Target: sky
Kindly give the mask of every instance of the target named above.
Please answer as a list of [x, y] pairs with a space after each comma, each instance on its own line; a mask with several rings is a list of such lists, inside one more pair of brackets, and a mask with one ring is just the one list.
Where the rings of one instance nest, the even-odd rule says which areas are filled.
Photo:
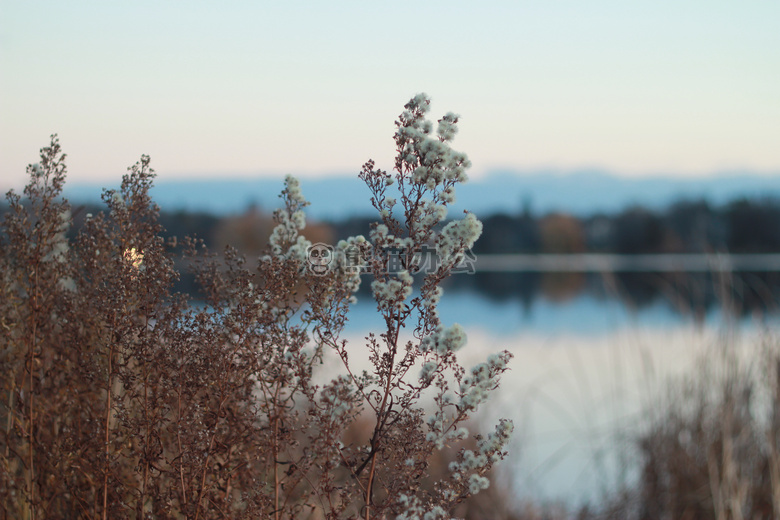
[[392, 168], [394, 121], [410, 97], [424, 91], [432, 97], [430, 116], [435, 120], [450, 110], [462, 115], [454, 147], [469, 154], [474, 177], [496, 169], [603, 169], [625, 176], [663, 174], [702, 176], [725, 170], [747, 170], [780, 175], [780, 2], [772, 0], [537, 1], [284, 1], [30, 1], [0, 0], [0, 190], [24, 185], [26, 167], [55, 132], [68, 156], [69, 180], [117, 184], [126, 168], [148, 153], [160, 179], [269, 176], [355, 174], [370, 157], [383, 169]]

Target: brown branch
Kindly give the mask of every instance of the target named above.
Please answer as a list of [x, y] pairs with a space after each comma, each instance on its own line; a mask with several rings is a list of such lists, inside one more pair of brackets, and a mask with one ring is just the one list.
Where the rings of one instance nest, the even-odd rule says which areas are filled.
[[105, 434], [104, 438], [105, 448], [105, 456], [106, 458], [104, 467], [103, 490], [103, 503], [102, 516], [103, 520], [107, 520], [107, 515], [108, 501], [107, 497], [108, 493], [108, 480], [110, 461], [110, 421], [112, 402], [112, 396], [111, 392], [113, 368], [114, 343], [112, 340], [109, 352], [107, 380], [107, 385], [106, 389], [107, 393], [106, 401], [105, 424], [104, 428]]

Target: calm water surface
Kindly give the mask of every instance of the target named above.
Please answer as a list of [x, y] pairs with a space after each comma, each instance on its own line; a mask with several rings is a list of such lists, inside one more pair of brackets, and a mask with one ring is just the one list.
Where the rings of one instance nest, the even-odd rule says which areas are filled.
[[[517, 495], [541, 500], [562, 500], [574, 506], [585, 500], [596, 500], [630, 482], [636, 475], [636, 451], [632, 442], [658, 410], [670, 377], [681, 376], [695, 367], [698, 358], [725, 342], [741, 349], [759, 345], [761, 336], [777, 326], [777, 318], [727, 320], [717, 309], [695, 319], [661, 302], [634, 311], [615, 299], [599, 299], [585, 294], [560, 303], [538, 298], [529, 306], [517, 300], [496, 301], [472, 291], [445, 291], [439, 310], [445, 324], [460, 323], [468, 332], [469, 342], [458, 357], [466, 367], [481, 362], [489, 354], [506, 348], [515, 356], [498, 392], [480, 415], [486, 429], [500, 417], [512, 418], [516, 428], [510, 455], [500, 475]], [[369, 331], [381, 331], [381, 323], [372, 300], [364, 295], [352, 312], [346, 335], [357, 346]]]

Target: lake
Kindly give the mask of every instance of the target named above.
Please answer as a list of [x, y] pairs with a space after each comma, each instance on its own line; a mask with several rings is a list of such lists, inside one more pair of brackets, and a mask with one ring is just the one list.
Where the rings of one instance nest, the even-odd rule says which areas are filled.
[[[531, 299], [509, 292], [498, 298], [486, 290], [463, 288], [468, 282], [446, 288], [439, 309], [444, 324], [460, 323], [468, 332], [469, 342], [459, 354], [459, 360], [468, 367], [484, 360], [491, 353], [505, 348], [515, 355], [498, 391], [480, 416], [486, 428], [500, 417], [512, 418], [516, 427], [509, 457], [498, 474], [518, 496], [551, 501], [560, 500], [574, 506], [585, 500], [596, 500], [628, 483], [636, 476], [636, 451], [632, 442], [658, 410], [671, 378], [681, 376], [696, 368], [699, 358], [724, 344], [747, 352], [760, 345], [761, 336], [778, 325], [777, 315], [767, 306], [762, 311], [738, 312], [736, 318], [721, 307], [710, 305], [688, 312], [675, 301], [662, 298], [643, 299], [641, 305], [594, 289], [606, 279], [596, 278], [565, 297], [546, 297], [544, 291], [534, 293]], [[370, 295], [363, 294], [353, 309], [346, 335], [357, 346], [368, 331], [381, 331], [381, 323]]]

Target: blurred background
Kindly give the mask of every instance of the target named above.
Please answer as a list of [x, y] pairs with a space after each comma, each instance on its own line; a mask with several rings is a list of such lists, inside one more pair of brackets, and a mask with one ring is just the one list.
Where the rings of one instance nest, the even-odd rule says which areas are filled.
[[[470, 339], [469, 362], [506, 347], [517, 356], [487, 417], [511, 416], [518, 432], [499, 487], [519, 503], [593, 508], [655, 491], [648, 474], [672, 471], [652, 465], [656, 435], [674, 380], [702, 372], [702, 360], [727, 350], [758, 374], [777, 324], [780, 266], [780, 4], [689, 1], [591, 2], [245, 2], [22, 2], [2, 0], [0, 10], [0, 190], [23, 188], [26, 167], [55, 132], [69, 156], [66, 195], [81, 210], [74, 212], [76, 223], [98, 208], [101, 188], [116, 188], [126, 167], [148, 153], [158, 176], [152, 195], [162, 209], [162, 222], [171, 235], [197, 234], [217, 251], [229, 243], [250, 257], [263, 253], [285, 173], [297, 174], [310, 205], [307, 237], [326, 244], [367, 231], [376, 214], [356, 173], [368, 158], [387, 171], [393, 167], [393, 123], [409, 98], [420, 91], [432, 96], [431, 120], [453, 111], [461, 115], [454, 148], [465, 151], [474, 165], [449, 216], [472, 209], [484, 223], [474, 274], [457, 274], [448, 283], [442, 303], [442, 319], [466, 326]], [[373, 325], [371, 295], [362, 292], [348, 331], [358, 342]], [[684, 427], [669, 438], [686, 440]]]

